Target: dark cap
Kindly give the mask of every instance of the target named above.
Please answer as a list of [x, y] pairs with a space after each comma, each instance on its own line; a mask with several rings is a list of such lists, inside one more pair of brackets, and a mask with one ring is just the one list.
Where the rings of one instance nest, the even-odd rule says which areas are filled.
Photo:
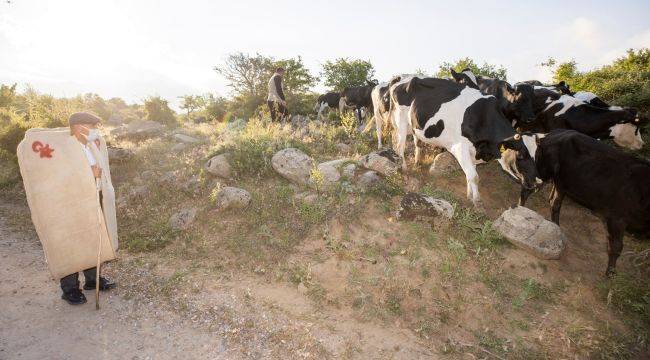
[[96, 124], [101, 123], [101, 119], [95, 115], [85, 112], [79, 112], [72, 114], [69, 119], [69, 124], [70, 126], [74, 125], [85, 124]]

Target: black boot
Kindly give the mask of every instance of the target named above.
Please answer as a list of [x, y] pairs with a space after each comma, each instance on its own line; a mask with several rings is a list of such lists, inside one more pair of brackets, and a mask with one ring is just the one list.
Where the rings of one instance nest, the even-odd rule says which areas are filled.
[[[116, 287], [116, 283], [112, 281], [111, 280], [100, 276], [99, 289], [101, 291], [109, 290], [115, 287]], [[96, 287], [96, 281], [92, 280], [87, 280], [84, 285], [83, 288], [85, 290], [94, 290]]]
[[86, 298], [82, 292], [77, 288], [78, 289], [73, 289], [62, 294], [61, 298], [67, 302], [71, 305], [78, 305], [83, 304], [87, 302]]

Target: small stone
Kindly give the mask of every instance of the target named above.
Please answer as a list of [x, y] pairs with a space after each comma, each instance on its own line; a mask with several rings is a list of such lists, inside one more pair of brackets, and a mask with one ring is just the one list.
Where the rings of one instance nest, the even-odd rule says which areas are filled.
[[178, 141], [181, 143], [189, 144], [196, 143], [200, 142], [200, 140], [190, 136], [183, 134], [178, 133], [173, 136], [174, 140]]
[[400, 165], [400, 160], [398, 155], [391, 149], [382, 150], [373, 152], [361, 158], [360, 163], [362, 166], [370, 170], [373, 170], [385, 176], [389, 176], [397, 173]]
[[111, 162], [118, 163], [126, 162], [132, 159], [135, 154], [134, 150], [116, 147], [108, 147], [107, 150], [109, 159]]
[[274, 170], [287, 179], [300, 185], [307, 185], [314, 165], [313, 159], [301, 151], [295, 148], [288, 148], [279, 151], [272, 156], [271, 163]]
[[206, 164], [206, 171], [211, 174], [222, 178], [226, 178], [226, 179], [231, 177], [231, 168], [230, 164], [228, 160], [228, 154], [220, 154], [211, 158]]
[[184, 209], [175, 214], [170, 217], [169, 223], [173, 230], [185, 230], [190, 227], [190, 225], [194, 222], [196, 215], [198, 211], [195, 207], [190, 209]]
[[534, 211], [525, 207], [519, 206], [506, 210], [493, 224], [493, 229], [499, 233], [515, 245], [541, 259], [559, 259], [566, 245], [567, 240], [566, 236], [558, 225], [545, 219], [541, 215]]
[[454, 207], [448, 202], [444, 200], [438, 199], [422, 194], [408, 192], [410, 193], [405, 194], [401, 201], [399, 210], [397, 212], [396, 219], [412, 220], [419, 216], [420, 217], [429, 217], [442, 216], [448, 219], [453, 218], [454, 212]]
[[234, 187], [224, 187], [218, 192], [215, 201], [217, 210], [238, 209], [245, 208], [250, 203], [251, 199], [250, 192], [249, 194], [246, 190]]
[[344, 154], [348, 154], [352, 151], [352, 147], [350, 145], [343, 143], [337, 143], [335, 146], [339, 152]]

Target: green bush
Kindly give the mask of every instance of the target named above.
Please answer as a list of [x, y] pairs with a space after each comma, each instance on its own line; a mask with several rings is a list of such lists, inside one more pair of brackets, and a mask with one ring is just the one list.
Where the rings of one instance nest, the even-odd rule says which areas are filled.
[[25, 131], [28, 129], [28, 126], [21, 116], [17, 115], [13, 110], [6, 108], [0, 108], [0, 149], [11, 154], [16, 154], [16, 149], [19, 143], [23, 139]]
[[145, 106], [146, 116], [147, 120], [152, 121], [158, 122], [165, 125], [170, 126], [177, 126], [178, 124], [174, 112], [169, 108], [168, 101], [161, 98], [157, 96], [147, 98], [144, 105]]

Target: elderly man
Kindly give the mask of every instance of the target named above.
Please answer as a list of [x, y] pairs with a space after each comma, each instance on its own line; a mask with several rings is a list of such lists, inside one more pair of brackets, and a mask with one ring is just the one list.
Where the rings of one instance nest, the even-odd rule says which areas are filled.
[[[102, 176], [102, 169], [99, 165], [99, 161], [95, 158], [95, 154], [99, 155], [98, 151], [92, 151], [91, 147], [99, 148], [99, 140], [100, 136], [98, 128], [101, 124], [101, 119], [92, 114], [84, 112], [71, 114], [69, 121], [70, 133], [83, 145], [83, 149], [85, 156], [95, 178], [100, 180]], [[72, 305], [76, 305], [85, 303], [86, 299], [79, 286], [78, 273], [73, 273], [60, 279], [61, 288], [63, 292], [62, 299]], [[95, 289], [97, 278], [96, 268], [94, 267], [83, 271], [85, 279], [83, 290], [89, 290]], [[106, 278], [99, 276], [99, 290], [108, 290], [115, 287], [115, 283]], [[102, 195], [100, 190], [100, 205]]]
[[280, 114], [279, 119], [281, 119], [288, 115], [288, 111], [286, 107], [286, 102], [284, 94], [282, 88], [282, 78], [285, 72], [284, 68], [278, 67], [273, 75], [270, 79], [268, 83], [268, 91], [267, 104], [269, 108], [272, 122], [277, 120], [275, 107], [277, 106], [277, 110]]

